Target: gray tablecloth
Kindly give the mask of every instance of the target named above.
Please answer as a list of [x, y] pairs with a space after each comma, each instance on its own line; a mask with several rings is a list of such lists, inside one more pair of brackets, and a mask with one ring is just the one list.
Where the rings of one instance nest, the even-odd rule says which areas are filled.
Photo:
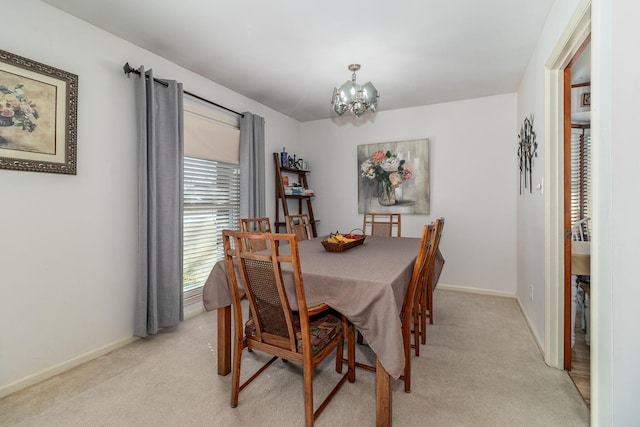
[[[420, 245], [420, 239], [368, 236], [364, 244], [341, 253], [326, 252], [318, 239], [299, 242], [300, 258], [306, 298], [308, 306], [325, 303], [342, 313], [359, 329], [387, 372], [396, 380], [404, 370], [404, 357], [400, 317], [402, 303]], [[224, 262], [217, 262], [205, 284], [203, 294], [205, 308], [209, 311], [231, 304]], [[293, 281], [284, 280], [288, 283], [288, 291], [292, 308], [297, 306]]]

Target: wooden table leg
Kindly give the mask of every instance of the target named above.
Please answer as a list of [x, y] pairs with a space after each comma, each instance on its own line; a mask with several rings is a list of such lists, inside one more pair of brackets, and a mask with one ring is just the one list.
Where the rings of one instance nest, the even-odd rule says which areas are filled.
[[383, 367], [378, 359], [376, 357], [376, 427], [391, 427], [392, 411], [391, 384], [391, 378], [390, 376]]
[[217, 331], [218, 335], [217, 340], [218, 366], [218, 375], [224, 376], [230, 373], [231, 367], [231, 306], [226, 306], [217, 309]]

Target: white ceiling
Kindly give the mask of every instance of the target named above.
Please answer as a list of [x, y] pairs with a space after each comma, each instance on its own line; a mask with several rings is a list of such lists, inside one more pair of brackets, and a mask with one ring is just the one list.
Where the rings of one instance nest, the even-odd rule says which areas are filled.
[[[305, 121], [336, 117], [330, 106], [332, 89], [350, 79], [349, 64], [359, 63], [363, 65], [357, 76], [360, 84], [371, 81], [380, 92], [379, 111], [515, 92], [554, 0], [368, 0], [343, 1], [265, 0], [222, 1], [210, 0], [42, 0], [48, 3], [295, 119]], [[135, 58], [128, 58], [131, 65], [152, 68], [154, 64], [138, 64]]]

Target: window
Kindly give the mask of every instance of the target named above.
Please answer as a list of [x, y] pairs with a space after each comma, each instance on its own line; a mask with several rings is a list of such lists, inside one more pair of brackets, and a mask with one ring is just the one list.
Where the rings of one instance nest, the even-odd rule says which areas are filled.
[[571, 136], [571, 221], [572, 227], [577, 221], [591, 217], [591, 155], [590, 144], [591, 142], [589, 125], [574, 125]]
[[184, 106], [185, 148], [184, 166], [183, 267], [184, 306], [202, 301], [202, 287], [215, 263], [223, 258], [222, 229], [238, 229], [240, 210], [239, 128], [236, 119], [219, 116], [218, 112], [204, 105], [185, 100]]

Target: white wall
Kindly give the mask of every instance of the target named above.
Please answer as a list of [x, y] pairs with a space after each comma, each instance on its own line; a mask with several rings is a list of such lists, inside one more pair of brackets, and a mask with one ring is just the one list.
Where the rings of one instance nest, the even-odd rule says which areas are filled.
[[[640, 367], [636, 361], [640, 350], [640, 342], [637, 338], [637, 316], [640, 293], [637, 270], [637, 243], [640, 239], [640, 229], [628, 226], [635, 223], [640, 205], [637, 186], [637, 159], [640, 154], [640, 146], [637, 142], [637, 118], [640, 114], [640, 107], [637, 100], [640, 95], [640, 81], [637, 76], [640, 59], [631, 53], [640, 35], [637, 20], [640, 15], [640, 5], [636, 2], [617, 2], [614, 9], [610, 0], [592, 0], [591, 15], [592, 80], [593, 220], [591, 315], [591, 421], [593, 426], [616, 426], [639, 425], [640, 419], [637, 398], [640, 393]], [[536, 282], [536, 293], [545, 290], [539, 277], [544, 267], [544, 246], [538, 235], [543, 230], [544, 206], [538, 196], [518, 199], [518, 296], [538, 335], [544, 340], [544, 302], [539, 299], [527, 303], [527, 286], [530, 281]], [[533, 111], [541, 117], [544, 94], [542, 78], [545, 63], [581, 0], [568, 0], [555, 2], [539, 41], [537, 49], [522, 80], [518, 93], [518, 119]], [[541, 120], [539, 129], [545, 128]]]
[[[538, 156], [534, 161], [533, 170], [533, 193], [525, 192], [517, 198], [517, 296], [530, 322], [537, 340], [542, 347], [545, 337], [545, 249], [544, 245], [545, 209], [543, 194], [535, 190], [536, 185], [540, 184], [545, 172], [545, 125], [544, 104], [545, 88], [544, 77], [545, 65], [575, 10], [579, 0], [556, 1], [545, 24], [534, 53], [524, 74], [518, 90], [518, 104], [517, 119], [519, 127], [524, 118], [534, 114], [534, 128], [537, 132]], [[531, 286], [533, 286], [533, 298], [531, 298]]]
[[640, 204], [638, 185], [638, 159], [640, 155], [638, 140], [638, 127], [640, 87], [638, 72], [640, 60], [633, 50], [640, 36], [638, 21], [640, 6], [639, 2], [616, 2], [593, 0], [592, 49], [595, 65], [593, 72], [595, 109], [592, 113], [595, 133], [594, 140], [594, 241], [598, 242], [592, 262], [593, 298], [592, 317], [595, 321], [592, 345], [592, 381], [598, 392], [593, 396], [592, 425], [609, 426], [640, 425], [640, 409], [637, 402], [640, 391], [640, 367], [637, 362], [640, 351], [640, 341], [638, 337], [638, 304], [640, 293], [637, 265], [640, 230], [632, 225], [637, 223]]
[[431, 215], [402, 216], [402, 235], [420, 237], [422, 226], [440, 216], [446, 217], [441, 246], [446, 262], [441, 279], [443, 284], [474, 288], [509, 295], [515, 295], [516, 249], [516, 204], [517, 184], [515, 94], [497, 96], [400, 110], [380, 112], [357, 119], [349, 117], [301, 123], [303, 157], [312, 162], [312, 172], [309, 177], [310, 185], [316, 192], [314, 211], [316, 218], [320, 220], [319, 233], [326, 233], [337, 230], [347, 230], [362, 226], [362, 215], [358, 215], [357, 196], [359, 169], [357, 162], [357, 145], [424, 138], [430, 139]]
[[[137, 213], [136, 132], [132, 81], [123, 76], [122, 67], [127, 60], [134, 66], [144, 65], [154, 70], [156, 76], [183, 81], [185, 89], [238, 111], [249, 111], [264, 116], [266, 121], [267, 177], [273, 177], [273, 163], [268, 153], [280, 150], [281, 145], [294, 148], [300, 139], [298, 122], [190, 72], [153, 54], [89, 25], [40, 2], [16, 2], [10, 6], [11, 15], [18, 18], [5, 21], [3, 32], [14, 35], [3, 40], [2, 49], [79, 75], [78, 142], [78, 167], [76, 176], [0, 170], [0, 227], [2, 231], [0, 241], [0, 396], [54, 372], [58, 369], [130, 338], [132, 334], [137, 247]], [[273, 194], [273, 179], [267, 179], [267, 194]], [[267, 197], [269, 213], [273, 211], [273, 197]]]

